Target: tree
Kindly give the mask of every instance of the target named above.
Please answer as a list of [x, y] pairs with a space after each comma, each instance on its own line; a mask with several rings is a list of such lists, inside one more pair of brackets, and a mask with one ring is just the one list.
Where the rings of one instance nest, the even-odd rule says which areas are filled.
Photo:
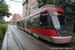
[[5, 20], [1, 19], [3, 20], [0, 20], [0, 24], [3, 23], [5, 23]]
[[0, 0], [0, 19], [3, 19], [5, 15], [6, 16], [8, 17], [12, 14], [9, 12], [9, 7], [4, 0]]
[[38, 6], [39, 8], [45, 5], [49, 4], [53, 4], [53, 0], [37, 0], [38, 4]]
[[39, 0], [37, 0], [38, 4], [38, 8], [43, 7], [40, 5], [41, 1]]
[[75, 15], [75, 2], [73, 2], [68, 5], [68, 6], [70, 10], [71, 11], [67, 13], [70, 17], [74, 17]]

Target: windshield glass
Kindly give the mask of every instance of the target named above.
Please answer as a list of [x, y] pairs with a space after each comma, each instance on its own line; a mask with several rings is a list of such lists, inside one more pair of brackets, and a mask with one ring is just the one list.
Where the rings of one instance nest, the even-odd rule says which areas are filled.
[[[55, 12], [54, 15], [51, 15], [52, 22], [54, 26], [54, 28], [66, 28], [65, 19], [65, 18], [62, 14], [62, 13]], [[57, 14], [56, 15], [56, 13], [57, 13]]]

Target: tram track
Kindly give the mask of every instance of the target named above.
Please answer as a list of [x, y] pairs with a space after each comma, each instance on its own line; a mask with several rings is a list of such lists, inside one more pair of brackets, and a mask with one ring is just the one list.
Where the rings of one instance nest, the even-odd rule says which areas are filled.
[[15, 34], [10, 27], [9, 25], [9, 27], [10, 29], [14, 38], [20, 49], [20, 50], [24, 50], [23, 46], [21, 44]]
[[[26, 47], [24, 47], [20, 41], [13, 31], [12, 31], [14, 34], [13, 35], [16, 41], [18, 44], [19, 45], [20, 45], [21, 50], [27, 50]], [[14, 27], [10, 30], [13, 30], [13, 28], [14, 28], [16, 32], [16, 30], [19, 31], [16, 29]], [[40, 47], [38, 47], [42, 49], [40, 50], [45, 50]], [[20, 31], [20, 33], [21, 33], [21, 32]], [[18, 35], [19, 35], [19, 34], [18, 33]], [[17, 38], [15, 38], [15, 37], [16, 37]], [[27, 36], [27, 38], [28, 38], [28, 37]], [[35, 45], [34, 44], [34, 46], [35, 46]]]

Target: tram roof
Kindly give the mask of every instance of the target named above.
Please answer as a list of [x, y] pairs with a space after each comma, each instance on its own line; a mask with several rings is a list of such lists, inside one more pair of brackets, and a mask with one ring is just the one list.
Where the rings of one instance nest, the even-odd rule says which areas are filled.
[[28, 18], [37, 12], [45, 8], [50, 7], [54, 7], [59, 8], [63, 10], [63, 9], [58, 6], [54, 5], [46, 5], [38, 9], [27, 17], [25, 18]]
[[[53, 5], [46, 5], [40, 8], [34, 12], [32, 13], [34, 13], [44, 8], [49, 7], [55, 7], [60, 8], [59, 6]], [[61, 9], [62, 9], [63, 8], [61, 8]]]
[[59, 8], [63, 10], [63, 9], [58, 6], [54, 5], [46, 5], [38, 9], [27, 17], [25, 18], [28, 18], [34, 14], [36, 14], [36, 12], [38, 12], [43, 9], [49, 7], [54, 7]]
[[21, 18], [23, 19], [19, 19], [16, 21], [24, 20], [26, 18]]

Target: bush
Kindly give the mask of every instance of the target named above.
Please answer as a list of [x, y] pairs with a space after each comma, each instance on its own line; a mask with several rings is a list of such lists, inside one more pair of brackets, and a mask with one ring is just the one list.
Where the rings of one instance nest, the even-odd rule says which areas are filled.
[[0, 41], [2, 39], [8, 27], [8, 25], [6, 24], [0, 24]]
[[74, 38], [75, 40], [75, 34], [71, 34], [73, 40]]
[[2, 35], [3, 37], [1, 29], [0, 32], [0, 40], [2, 40]]

